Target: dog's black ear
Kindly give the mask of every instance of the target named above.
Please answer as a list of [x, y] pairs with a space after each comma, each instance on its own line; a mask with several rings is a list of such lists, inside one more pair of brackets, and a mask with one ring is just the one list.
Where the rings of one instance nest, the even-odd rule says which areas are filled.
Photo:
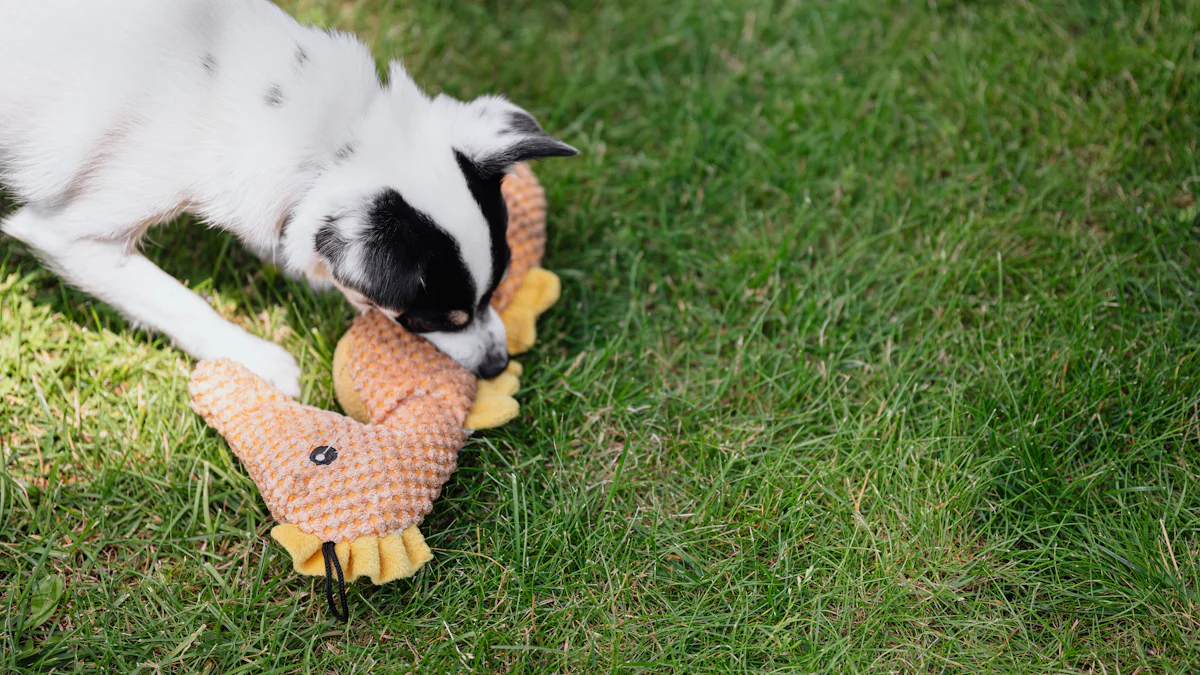
[[547, 134], [531, 114], [501, 97], [485, 96], [464, 105], [455, 128], [457, 150], [468, 158], [483, 172], [498, 174], [518, 162], [554, 157], [567, 157], [580, 154], [576, 148]]

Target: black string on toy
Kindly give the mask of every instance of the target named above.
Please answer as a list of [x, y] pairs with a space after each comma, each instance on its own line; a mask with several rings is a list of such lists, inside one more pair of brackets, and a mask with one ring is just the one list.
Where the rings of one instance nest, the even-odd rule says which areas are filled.
[[[337, 619], [342, 622], [347, 621], [349, 616], [342, 568], [335, 552], [335, 543], [326, 541], [322, 546], [325, 565], [326, 597], [330, 610]], [[338, 590], [341, 606], [340, 612], [335, 599], [333, 588], [333, 570], [336, 567]]]

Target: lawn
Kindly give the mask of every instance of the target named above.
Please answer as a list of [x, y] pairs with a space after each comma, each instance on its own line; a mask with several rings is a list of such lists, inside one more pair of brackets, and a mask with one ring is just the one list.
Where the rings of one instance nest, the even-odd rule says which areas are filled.
[[[474, 438], [424, 528], [438, 557], [411, 581], [350, 588], [351, 624], [331, 619], [319, 580], [298, 577], [268, 534], [272, 518], [236, 458], [186, 405], [190, 359], [45, 272], [22, 245], [0, 240], [0, 672], [286, 673], [447, 672], [1197, 672], [1200, 656], [1200, 1], [689, 0], [605, 3], [293, 0], [283, 4], [303, 20], [357, 31], [383, 61], [399, 56], [426, 87], [461, 97], [504, 91], [583, 154], [537, 165], [552, 205], [548, 265], [564, 278], [564, 300], [540, 323], [542, 343], [527, 357], [520, 419]], [[316, 296], [261, 265], [227, 238], [188, 221], [153, 232], [147, 253], [233, 319], [282, 343], [302, 362], [306, 402], [332, 408], [331, 351], [353, 312], [338, 296]]]

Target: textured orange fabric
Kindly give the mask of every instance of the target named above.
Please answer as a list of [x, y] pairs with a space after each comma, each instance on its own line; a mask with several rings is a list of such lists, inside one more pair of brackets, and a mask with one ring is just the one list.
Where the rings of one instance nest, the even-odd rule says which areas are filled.
[[493, 294], [492, 306], [501, 311], [508, 307], [515, 293], [521, 286], [529, 270], [540, 265], [545, 250], [547, 205], [544, 190], [527, 164], [517, 164], [510, 175], [506, 176], [502, 183], [502, 192], [507, 206], [509, 218], [507, 238], [511, 251], [511, 262], [506, 276]]
[[200, 362], [189, 384], [194, 409], [229, 442], [231, 448], [243, 463], [277, 521], [293, 524], [325, 541], [344, 542], [368, 535], [383, 536], [421, 522], [455, 467], [457, 455], [467, 435], [448, 411], [425, 400], [395, 408], [388, 419], [396, 426], [365, 425], [336, 413], [298, 404], [243, 367], [226, 360]]
[[476, 378], [427, 341], [405, 330], [380, 312], [372, 311], [358, 317], [344, 337], [348, 356], [346, 369], [372, 422], [394, 428], [404, 428], [413, 421], [413, 415], [433, 416], [435, 411], [441, 411], [447, 423], [461, 428], [476, 393]]

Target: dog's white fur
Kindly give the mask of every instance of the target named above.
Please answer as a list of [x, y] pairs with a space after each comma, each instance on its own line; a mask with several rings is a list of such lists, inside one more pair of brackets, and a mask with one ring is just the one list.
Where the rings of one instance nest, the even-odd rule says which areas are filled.
[[[468, 269], [481, 290], [492, 275], [488, 226], [476, 205], [450, 148], [469, 154], [501, 152], [513, 139], [503, 120], [519, 108], [495, 96], [464, 103], [442, 96], [430, 100], [397, 63], [391, 66], [387, 86], [380, 83], [370, 51], [353, 37], [302, 26], [265, 0], [0, 0], [0, 180], [24, 205], [0, 225], [4, 232], [27, 243], [66, 280], [112, 305], [136, 323], [167, 335], [182, 349], [198, 358], [224, 357], [239, 361], [289, 394], [299, 395], [299, 367], [288, 352], [224, 320], [204, 301], [137, 252], [137, 245], [147, 229], [187, 211], [233, 234], [259, 256], [312, 279], [331, 281], [313, 243], [317, 231], [334, 213], [342, 235], [353, 244], [364, 199], [386, 187], [394, 187], [458, 241]], [[462, 332], [426, 336], [454, 358], [472, 368], [505, 343], [503, 324], [489, 309]], [[353, 157], [337, 156], [344, 147], [354, 147]], [[356, 249], [348, 246], [351, 273]]]

